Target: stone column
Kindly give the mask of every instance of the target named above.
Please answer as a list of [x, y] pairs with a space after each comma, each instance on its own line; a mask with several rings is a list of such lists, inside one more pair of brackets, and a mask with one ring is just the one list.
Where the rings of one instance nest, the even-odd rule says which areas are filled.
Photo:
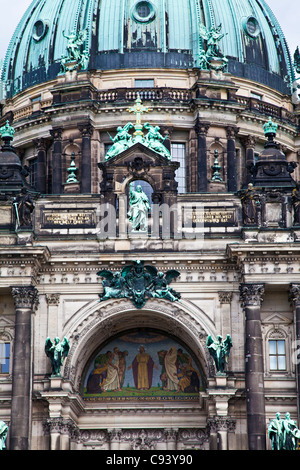
[[265, 408], [264, 385], [264, 367], [260, 309], [264, 292], [264, 284], [242, 284], [240, 287], [241, 298], [245, 314], [245, 377], [247, 410], [248, 440], [249, 450], [266, 450], [266, 425]]
[[254, 151], [256, 143], [257, 140], [255, 136], [249, 135], [244, 139], [245, 146], [246, 158], [245, 157], [246, 175], [246, 179], [245, 183], [248, 184], [252, 181], [252, 175], [250, 171], [250, 169], [255, 163], [255, 153]]
[[36, 190], [42, 194], [48, 193], [47, 192], [47, 187], [46, 183], [47, 179], [46, 180], [47, 170], [46, 166], [47, 160], [46, 155], [47, 147], [45, 139], [36, 139], [35, 141], [34, 139], [34, 144], [37, 150], [37, 173]]
[[12, 381], [12, 396], [11, 415], [10, 438], [10, 450], [29, 450], [30, 444], [31, 403], [32, 369], [32, 338], [31, 329], [32, 331], [31, 317], [38, 300], [38, 290], [32, 286], [16, 286], [11, 288], [16, 310], [14, 347]]
[[[290, 284], [290, 299], [293, 303], [295, 311], [295, 321], [294, 319], [295, 327], [295, 331], [296, 345], [300, 347], [300, 283], [296, 284]], [[300, 415], [300, 361], [297, 353], [295, 359], [296, 361], [297, 386], [298, 408], [298, 418]], [[299, 352], [299, 349], [297, 347], [297, 351]]]
[[236, 421], [229, 417], [224, 417], [216, 416], [207, 420], [207, 425], [210, 431], [211, 439], [210, 446], [210, 450], [228, 450], [228, 432], [234, 432], [236, 427]]
[[236, 136], [240, 129], [233, 127], [227, 127], [227, 188], [229, 192], [237, 192], [237, 163], [236, 144], [235, 142]]
[[79, 436], [79, 431], [77, 427], [74, 423], [72, 419], [67, 419], [60, 417], [54, 418], [48, 418], [44, 423], [44, 430], [50, 434], [50, 450], [70, 450], [71, 444], [70, 446], [71, 439]]
[[52, 165], [52, 194], [61, 194], [62, 190], [62, 134], [63, 128], [56, 128], [52, 130], [51, 129], [50, 133], [54, 140], [53, 144]]
[[86, 194], [91, 194], [91, 137], [93, 133], [93, 128], [89, 122], [85, 124], [79, 124], [78, 127], [82, 135], [82, 148], [81, 171], [81, 193]]
[[197, 170], [198, 192], [207, 192], [208, 185], [207, 162], [207, 143], [206, 139], [207, 135], [210, 125], [207, 123], [201, 123], [199, 119], [198, 119], [196, 124], [195, 129], [197, 136], [197, 155], [198, 159]]

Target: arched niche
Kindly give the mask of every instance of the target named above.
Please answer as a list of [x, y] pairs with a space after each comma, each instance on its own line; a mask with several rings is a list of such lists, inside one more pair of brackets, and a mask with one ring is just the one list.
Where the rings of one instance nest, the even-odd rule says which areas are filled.
[[[108, 208], [112, 206], [118, 209], [119, 216], [118, 221], [120, 234], [126, 233], [126, 220], [127, 214], [126, 193], [129, 183], [136, 180], [143, 180], [150, 184], [153, 189], [152, 198], [152, 202], [158, 206], [162, 204], [171, 208], [176, 206], [177, 202], [177, 190], [178, 184], [175, 178], [175, 174], [180, 164], [168, 159], [139, 143], [138, 143], [118, 155], [98, 164], [99, 168], [102, 172], [102, 181], [100, 186], [102, 199], [102, 203]], [[170, 230], [173, 234], [176, 218], [173, 214], [170, 222], [165, 222], [170, 224]]]
[[163, 331], [150, 328], [136, 328], [132, 330], [127, 330], [109, 339], [94, 352], [87, 363], [82, 378], [80, 389], [81, 396], [90, 402], [136, 401], [137, 399], [150, 402], [163, 400], [176, 401], [199, 401], [199, 392], [206, 390], [206, 383], [205, 376], [199, 361], [189, 347], [179, 339]]
[[152, 299], [148, 301], [143, 309], [138, 311], [130, 301], [123, 299], [119, 299], [115, 301], [106, 301], [101, 306], [93, 304], [90, 312], [85, 311], [80, 320], [74, 323], [70, 332], [66, 333], [69, 339], [71, 347], [64, 369], [64, 377], [73, 382], [76, 391], [80, 392], [83, 377], [90, 362], [101, 346], [109, 343], [111, 339], [122, 335], [127, 331], [139, 329], [148, 329], [162, 332], [166, 336], [176, 339], [181, 345], [187, 345], [191, 354], [197, 361], [203, 373], [203, 377], [207, 378], [213, 374], [211, 362], [206, 346], [207, 334], [214, 334], [206, 325], [205, 329], [197, 315], [182, 306], [162, 300]]

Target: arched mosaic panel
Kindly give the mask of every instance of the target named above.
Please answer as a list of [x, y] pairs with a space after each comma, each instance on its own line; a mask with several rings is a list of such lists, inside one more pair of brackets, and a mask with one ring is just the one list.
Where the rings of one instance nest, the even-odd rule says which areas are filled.
[[85, 400], [94, 402], [101, 401], [193, 401], [199, 400], [199, 392], [205, 389], [205, 379], [198, 362], [187, 346], [182, 344], [176, 339], [156, 330], [150, 329], [137, 329], [124, 333], [105, 343], [92, 357], [85, 371], [82, 387], [82, 395]]

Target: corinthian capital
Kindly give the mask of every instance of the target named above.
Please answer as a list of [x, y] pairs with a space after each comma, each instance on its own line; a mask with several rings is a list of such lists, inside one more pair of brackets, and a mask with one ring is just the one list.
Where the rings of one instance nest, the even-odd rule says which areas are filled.
[[248, 306], [258, 306], [260, 307], [263, 300], [264, 290], [264, 284], [241, 284], [240, 287], [240, 297], [244, 308]]
[[295, 306], [300, 306], [300, 283], [298, 284], [291, 284], [290, 287], [290, 294], [289, 298], [291, 302], [293, 302]]
[[38, 304], [38, 291], [35, 287], [31, 286], [13, 286], [12, 288], [11, 286], [11, 291], [14, 301], [16, 309], [17, 308], [21, 308], [34, 309]]

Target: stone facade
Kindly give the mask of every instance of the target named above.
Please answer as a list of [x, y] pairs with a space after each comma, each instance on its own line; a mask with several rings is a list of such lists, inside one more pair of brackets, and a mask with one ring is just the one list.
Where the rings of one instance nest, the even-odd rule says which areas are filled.
[[[133, 87], [134, 77], [145, 78], [149, 71], [133, 69], [113, 71], [68, 71], [47, 82], [40, 83], [6, 100], [3, 105], [1, 122], [10, 121], [16, 131], [11, 152], [20, 159], [21, 168], [32, 167], [31, 175], [21, 178], [18, 189], [5, 190], [6, 171], [0, 169], [0, 344], [9, 344], [9, 359], [0, 370], [0, 419], [9, 424], [8, 448], [40, 450], [183, 450], [196, 449], [227, 450], [270, 449], [265, 430], [276, 412], [290, 412], [293, 419], [299, 420], [299, 368], [296, 345], [300, 334], [299, 213], [296, 184], [299, 179], [299, 105], [293, 105], [291, 97], [267, 86], [223, 72], [192, 69], [150, 70], [158, 85], [154, 89], [138, 90]], [[136, 330], [160, 333], [181, 343], [196, 361], [206, 384], [191, 397], [175, 395], [153, 399], [148, 395], [90, 400], [84, 398], [84, 381], [92, 356], [116, 338]], [[100, 302], [99, 295], [103, 289], [98, 274], [100, 270], [118, 272], [138, 258], [162, 271], [177, 270], [181, 276], [171, 285], [182, 297], [177, 303], [151, 297], [139, 311], [129, 299], [121, 298]], [[158, 126], [166, 138], [165, 145], [173, 153], [177, 144], [182, 144], [185, 151], [185, 191], [178, 191], [178, 161], [168, 160], [138, 143], [111, 160], [105, 160], [106, 151], [119, 125], [123, 126], [132, 118], [126, 110], [137, 100], [138, 92], [150, 111], [142, 120]], [[152, 188], [152, 210], [148, 217], [148, 233], [132, 233], [127, 215], [129, 183], [139, 180], [147, 182]], [[218, 375], [206, 346], [207, 336], [231, 336], [233, 344], [225, 375]], [[46, 338], [64, 337], [70, 341], [70, 351], [62, 366], [61, 377], [52, 377], [49, 360], [44, 351]], [[32, 195], [34, 203], [30, 226], [20, 226], [14, 203], [18, 190], [25, 186]], [[271, 116], [279, 126], [269, 148], [263, 128]], [[66, 184], [72, 154], [75, 154], [78, 183]], [[213, 179], [216, 154], [220, 168], [220, 180]], [[263, 93], [262, 101], [249, 96], [256, 93]], [[7, 149], [2, 149], [1, 165], [7, 157]], [[117, 83], [126, 83], [127, 88], [120, 88]]]

